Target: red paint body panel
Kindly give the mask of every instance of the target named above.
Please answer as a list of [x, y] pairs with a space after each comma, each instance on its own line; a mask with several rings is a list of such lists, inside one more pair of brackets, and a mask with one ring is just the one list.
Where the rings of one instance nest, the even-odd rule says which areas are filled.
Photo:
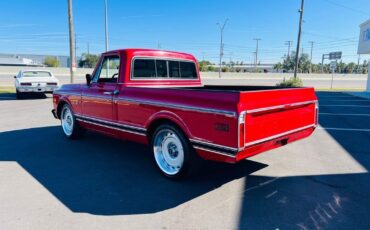
[[[193, 56], [188, 54], [173, 52], [142, 49], [126, 49], [113, 51], [103, 54], [100, 63], [105, 56], [118, 55], [121, 61], [119, 71], [118, 83], [94, 83], [90, 85], [66, 85], [54, 92], [54, 109], [59, 113], [61, 103], [68, 103], [78, 117], [79, 121], [83, 127], [121, 138], [147, 144], [152, 126], [159, 121], [169, 121], [177, 125], [185, 134], [193, 145], [200, 156], [206, 159], [233, 163], [254, 155], [309, 136], [315, 129], [317, 122], [317, 100], [313, 88], [300, 88], [282, 89], [270, 87], [263, 89], [213, 89], [202, 86], [197, 66], [198, 77], [194, 79], [132, 79], [131, 74], [132, 61], [137, 57], [174, 59], [197, 63]], [[115, 90], [117, 94], [106, 95]]]

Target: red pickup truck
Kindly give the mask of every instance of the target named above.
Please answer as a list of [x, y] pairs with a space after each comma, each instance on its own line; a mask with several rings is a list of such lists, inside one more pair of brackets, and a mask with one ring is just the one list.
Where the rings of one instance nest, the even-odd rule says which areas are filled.
[[317, 125], [317, 99], [313, 88], [286, 88], [266, 86], [204, 86], [201, 81], [196, 60], [192, 55], [182, 53], [144, 49], [124, 49], [103, 53], [93, 73], [86, 75], [86, 84], [78, 84], [64, 85], [53, 93], [53, 115], [60, 120], [63, 131], [68, 138], [75, 139], [81, 136], [85, 130], [92, 130], [116, 137], [150, 145], [157, 166], [164, 175], [171, 178], [182, 178], [188, 176], [199, 163], [203, 159], [234, 163], [257, 154], [309, 136]]

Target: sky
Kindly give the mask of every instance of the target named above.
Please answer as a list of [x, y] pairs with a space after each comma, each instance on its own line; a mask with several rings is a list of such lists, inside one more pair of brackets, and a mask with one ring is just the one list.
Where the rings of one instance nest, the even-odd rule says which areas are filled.
[[[228, 18], [224, 31], [224, 61], [242, 61], [246, 63], [252, 63], [255, 58], [253, 53], [256, 49], [256, 42], [253, 38], [260, 38], [258, 59], [260, 63], [275, 63], [282, 60], [289, 50], [285, 41], [293, 41], [292, 51], [296, 49], [300, 0], [158, 0], [154, 1], [144, 0], [139, 1], [113, 0], [108, 0], [108, 15], [109, 49], [130, 48], [152, 48], [185, 52], [193, 54], [200, 60], [204, 59], [216, 63], [219, 57], [220, 41], [220, 30], [216, 23], [222, 23]], [[68, 34], [67, 0], [14, 0], [8, 1], [2, 0], [0, 4], [2, 11], [0, 15], [0, 53], [21, 54], [69, 55]], [[370, 0], [305, 0], [304, 17], [301, 42], [304, 53], [310, 53], [311, 46], [310, 41], [314, 41], [313, 52], [313, 59], [315, 63], [321, 62], [321, 54], [335, 51], [343, 51], [343, 61], [358, 61], [357, 49], [359, 34], [359, 25], [370, 18]], [[105, 51], [104, 23], [104, 0], [73, 0], [74, 25], [76, 34], [77, 54], [86, 53], [89, 47], [90, 53], [100, 53]], [[362, 56], [361, 62], [369, 56]]]

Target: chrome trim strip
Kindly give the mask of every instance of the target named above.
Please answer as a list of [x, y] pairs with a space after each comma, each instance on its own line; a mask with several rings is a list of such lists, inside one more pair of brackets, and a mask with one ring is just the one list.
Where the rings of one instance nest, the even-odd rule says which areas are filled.
[[86, 123], [95, 125], [107, 128], [116, 130], [129, 133], [138, 135], [142, 136], [146, 136], [146, 134], [136, 132], [118, 128], [105, 125], [100, 124], [95, 122], [88, 121], [78, 118], [76, 119], [79, 121], [84, 122]]
[[217, 151], [201, 147], [197, 146], [194, 146], [195, 149], [197, 149], [210, 152], [225, 156], [233, 158], [235, 158], [235, 156], [233, 155], [229, 155], [231, 154], [224, 153]]
[[313, 124], [311, 125], [310, 125], [299, 128], [282, 133], [278, 134], [265, 138], [261, 139], [251, 142], [247, 142], [244, 146], [244, 148], [247, 147], [258, 144], [264, 142], [272, 140], [289, 134], [304, 130], [310, 128], [317, 127], [315, 126], [317, 125]]
[[103, 123], [112, 125], [124, 127], [132, 129], [134, 129], [146, 132], [147, 130], [146, 128], [134, 126], [129, 125], [115, 122], [108, 121], [92, 117], [88, 116], [81, 115], [77, 114], [74, 115], [77, 117], [83, 119], [87, 119]]
[[209, 109], [205, 108], [197, 107], [182, 105], [165, 103], [147, 100], [142, 100], [126, 98], [115, 98], [114, 101], [121, 101], [132, 102], [142, 104], [147, 104], [155, 106], [160, 106], [168, 108], [176, 109], [187, 110], [198, 112], [215, 114], [222, 115], [229, 117], [236, 117], [236, 112], [229, 111], [225, 110]]
[[72, 93], [60, 91], [54, 91], [53, 95], [54, 94], [57, 94], [63, 96], [77, 96], [81, 97], [82, 95], [83, 94]]
[[269, 107], [257, 108], [259, 109], [246, 110], [247, 114], [250, 114], [259, 112], [263, 112], [271, 110], [284, 108], [288, 106], [292, 106], [292, 107], [296, 106], [310, 104], [318, 102], [316, 101], [318, 100], [313, 100], [311, 101], [307, 101], [303, 102], [293, 103], [281, 105], [273, 106]]
[[212, 146], [217, 148], [221, 148], [226, 150], [233, 151], [237, 152], [239, 150], [236, 148], [230, 147], [228, 146], [220, 145], [208, 142], [202, 141], [195, 139], [188, 139], [192, 142], [205, 145]]
[[97, 99], [110, 100], [112, 100], [112, 95], [108, 96], [93, 95], [82, 95], [82, 98], [90, 98], [95, 99], [93, 98]]

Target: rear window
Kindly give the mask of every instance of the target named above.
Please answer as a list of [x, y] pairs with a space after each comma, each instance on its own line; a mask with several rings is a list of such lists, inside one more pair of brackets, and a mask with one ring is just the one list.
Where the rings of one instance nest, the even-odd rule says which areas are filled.
[[51, 73], [50, 72], [42, 71], [26, 71], [24, 72], [23, 73], [23, 77], [51, 77]]
[[197, 74], [196, 69], [194, 63], [188, 62], [180, 62], [180, 72], [181, 78], [188, 78], [192, 79], [193, 78], [197, 78]]
[[197, 79], [197, 74], [196, 65], [194, 62], [177, 60], [154, 59], [150, 59], [144, 58], [146, 59], [135, 58], [133, 65], [133, 72], [132, 74], [133, 78], [156, 78], [187, 79]]

